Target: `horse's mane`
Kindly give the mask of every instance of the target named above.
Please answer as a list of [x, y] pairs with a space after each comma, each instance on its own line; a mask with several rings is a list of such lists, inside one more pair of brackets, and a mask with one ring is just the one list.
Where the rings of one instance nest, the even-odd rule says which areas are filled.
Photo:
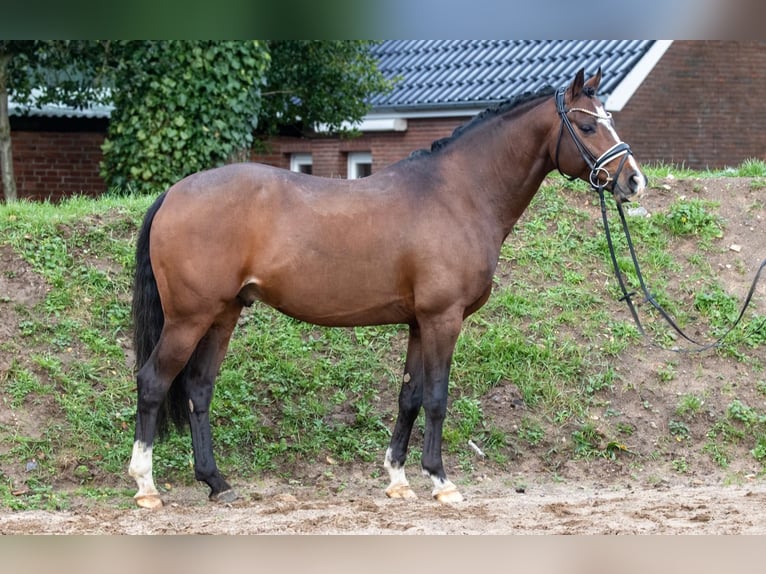
[[433, 153], [442, 149], [468, 131], [485, 122], [492, 118], [500, 116], [529, 102], [543, 97], [552, 95], [555, 90], [551, 86], [547, 86], [534, 92], [525, 92], [505, 100], [483, 111], [466, 123], [456, 127], [451, 135], [434, 141], [431, 145], [430, 149], [421, 149], [413, 151], [408, 158], [414, 158]]

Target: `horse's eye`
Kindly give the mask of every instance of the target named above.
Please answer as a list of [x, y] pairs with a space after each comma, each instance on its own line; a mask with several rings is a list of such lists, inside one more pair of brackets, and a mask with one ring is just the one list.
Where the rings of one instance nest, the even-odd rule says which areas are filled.
[[595, 125], [589, 124], [583, 124], [578, 126], [583, 134], [587, 135], [595, 133], [596, 129]]

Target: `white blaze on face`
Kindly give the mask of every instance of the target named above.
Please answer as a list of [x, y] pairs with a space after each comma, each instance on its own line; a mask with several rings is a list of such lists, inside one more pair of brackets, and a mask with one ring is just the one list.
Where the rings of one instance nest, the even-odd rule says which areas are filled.
[[147, 496], [159, 495], [153, 481], [152, 470], [152, 445], [148, 446], [140, 441], [135, 441], [133, 447], [132, 455], [129, 467], [129, 473], [136, 481], [138, 488], [135, 498]]
[[[602, 104], [596, 104], [596, 108], [595, 112], [599, 115], [598, 123], [604, 127], [609, 132], [613, 139], [615, 145], [622, 141], [613, 126], [609, 118], [611, 117], [605, 110]], [[641, 172], [632, 154], [629, 154], [626, 162], [635, 173], [640, 174]], [[641, 186], [643, 190], [643, 182]]]

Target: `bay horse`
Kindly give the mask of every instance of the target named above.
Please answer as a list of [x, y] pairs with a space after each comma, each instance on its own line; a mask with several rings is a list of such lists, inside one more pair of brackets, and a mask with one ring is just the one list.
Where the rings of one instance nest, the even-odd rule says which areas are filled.
[[587, 80], [581, 69], [567, 86], [523, 95], [482, 113], [427, 149], [363, 178], [351, 180], [324, 178], [253, 163], [233, 164], [190, 175], [169, 188], [148, 208], [137, 242], [133, 311], [138, 392], [135, 438], [128, 472], [137, 482], [136, 504], [149, 509], [163, 505], [152, 476], [152, 446], [167, 411], [178, 424], [190, 423], [196, 478], [210, 486], [210, 500], [228, 502], [238, 497], [218, 470], [214, 457], [209, 416], [214, 383], [242, 308], [261, 301], [292, 317], [321, 326], [408, 325], [409, 336], [397, 417], [384, 461], [391, 482], [384, 492], [391, 498], [416, 497], [405, 475], [404, 465], [413, 424], [421, 408], [426, 412], [421, 468], [433, 481], [433, 497], [444, 503], [460, 502], [463, 496], [445, 474], [441, 451], [452, 354], [464, 320], [488, 301], [501, 246], [548, 173], [556, 169], [568, 176], [608, 187], [618, 201], [628, 201], [645, 187], [646, 179], [597, 96], [601, 70]]

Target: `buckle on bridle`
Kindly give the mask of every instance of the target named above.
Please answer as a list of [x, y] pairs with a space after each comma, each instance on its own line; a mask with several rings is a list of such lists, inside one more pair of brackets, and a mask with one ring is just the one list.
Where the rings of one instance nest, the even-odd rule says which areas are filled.
[[[601, 186], [605, 186], [609, 184], [612, 180], [611, 176], [608, 170], [602, 167], [594, 167], [591, 171], [589, 175], [589, 181], [591, 186], [595, 189], [597, 189]], [[606, 176], [603, 184], [599, 181], [599, 177], [602, 172]]]
[[[589, 176], [589, 182], [594, 189], [599, 189], [599, 187], [604, 187], [613, 180], [611, 175], [608, 170], [602, 166], [620, 157], [622, 157], [617, 169], [617, 176], [619, 176], [627, 156], [632, 155], [632, 151], [627, 143], [620, 141], [604, 152], [594, 163]], [[599, 177], [602, 173], [606, 176], [603, 185], [599, 181]]]

